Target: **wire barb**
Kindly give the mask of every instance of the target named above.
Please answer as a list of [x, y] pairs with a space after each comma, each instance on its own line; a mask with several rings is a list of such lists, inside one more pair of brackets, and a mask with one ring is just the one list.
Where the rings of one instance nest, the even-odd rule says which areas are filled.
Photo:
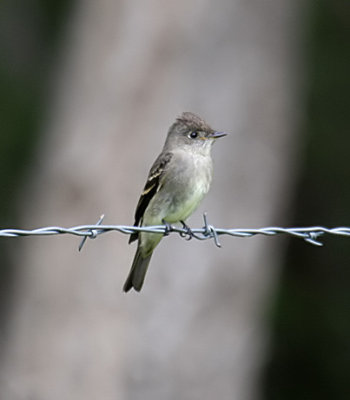
[[289, 228], [275, 227], [268, 227], [256, 229], [230, 229], [216, 228], [208, 222], [207, 214], [203, 213], [204, 226], [201, 228], [190, 229], [187, 225], [180, 227], [170, 225], [146, 226], [140, 227], [136, 226], [116, 225], [102, 225], [104, 217], [103, 214], [95, 225], [84, 225], [66, 228], [55, 226], [39, 228], [30, 230], [16, 229], [0, 229], [0, 237], [38, 236], [67, 234], [84, 237], [78, 247], [80, 252], [85, 243], [87, 238], [93, 239], [102, 234], [108, 232], [115, 231], [129, 235], [133, 233], [143, 232], [152, 233], [156, 233], [166, 235], [175, 232], [185, 239], [192, 238], [203, 240], [212, 239], [217, 247], [221, 247], [219, 240], [219, 236], [226, 235], [243, 238], [259, 235], [270, 236], [284, 234], [303, 239], [306, 242], [316, 246], [324, 246], [319, 238], [328, 235], [350, 237], [350, 227], [344, 227], [328, 228], [320, 226], [310, 227], [293, 227]]
[[[98, 236], [99, 232], [99, 231], [95, 229], [89, 229], [90, 234], [89, 235], [85, 235], [80, 244], [78, 248], [79, 253], [82, 249], [88, 237], [91, 239], [94, 239]], [[104, 214], [103, 213], [100, 217], [100, 218], [96, 224], [96, 226], [100, 226], [104, 218]]]
[[203, 214], [204, 223], [204, 227], [203, 229], [205, 230], [203, 234], [207, 237], [209, 238], [213, 238], [216, 245], [216, 246], [220, 248], [221, 246], [218, 239], [218, 235], [214, 227], [214, 226], [208, 224], [207, 214], [205, 211]]

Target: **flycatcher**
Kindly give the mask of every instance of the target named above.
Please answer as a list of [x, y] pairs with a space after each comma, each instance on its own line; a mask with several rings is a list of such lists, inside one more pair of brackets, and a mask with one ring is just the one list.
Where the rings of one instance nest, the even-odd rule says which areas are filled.
[[[186, 226], [184, 222], [195, 210], [209, 189], [212, 177], [212, 169], [211, 148], [216, 139], [225, 136], [227, 133], [214, 131], [203, 119], [190, 112], [184, 112], [169, 129], [163, 150], [155, 161], [149, 173], [147, 181], [136, 208], [134, 226], [148, 226], [174, 223], [179, 222]], [[132, 287], [137, 291], [141, 290], [145, 276], [153, 251], [162, 238], [164, 234], [139, 232], [131, 234], [129, 243], [138, 240], [138, 246], [129, 275], [122, 289], [127, 293]]]

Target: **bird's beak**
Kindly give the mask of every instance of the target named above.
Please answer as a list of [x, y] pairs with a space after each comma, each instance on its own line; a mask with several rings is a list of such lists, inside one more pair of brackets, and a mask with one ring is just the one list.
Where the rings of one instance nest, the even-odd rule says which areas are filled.
[[228, 135], [228, 133], [224, 132], [218, 132], [216, 131], [208, 135], [208, 138], [216, 139]]

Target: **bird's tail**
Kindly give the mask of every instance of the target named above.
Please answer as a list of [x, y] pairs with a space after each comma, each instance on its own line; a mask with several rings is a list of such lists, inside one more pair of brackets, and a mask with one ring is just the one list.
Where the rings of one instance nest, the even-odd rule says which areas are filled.
[[142, 287], [148, 267], [152, 254], [152, 252], [144, 258], [141, 253], [140, 249], [138, 246], [133, 262], [130, 272], [123, 287], [124, 292], [128, 292], [133, 287], [136, 291], [140, 291]]

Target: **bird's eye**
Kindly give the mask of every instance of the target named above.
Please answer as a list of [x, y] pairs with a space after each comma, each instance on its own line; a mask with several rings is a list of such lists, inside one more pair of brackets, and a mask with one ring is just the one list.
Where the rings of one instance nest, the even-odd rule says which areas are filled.
[[198, 137], [198, 132], [194, 131], [190, 133], [189, 136], [190, 138], [194, 139]]

